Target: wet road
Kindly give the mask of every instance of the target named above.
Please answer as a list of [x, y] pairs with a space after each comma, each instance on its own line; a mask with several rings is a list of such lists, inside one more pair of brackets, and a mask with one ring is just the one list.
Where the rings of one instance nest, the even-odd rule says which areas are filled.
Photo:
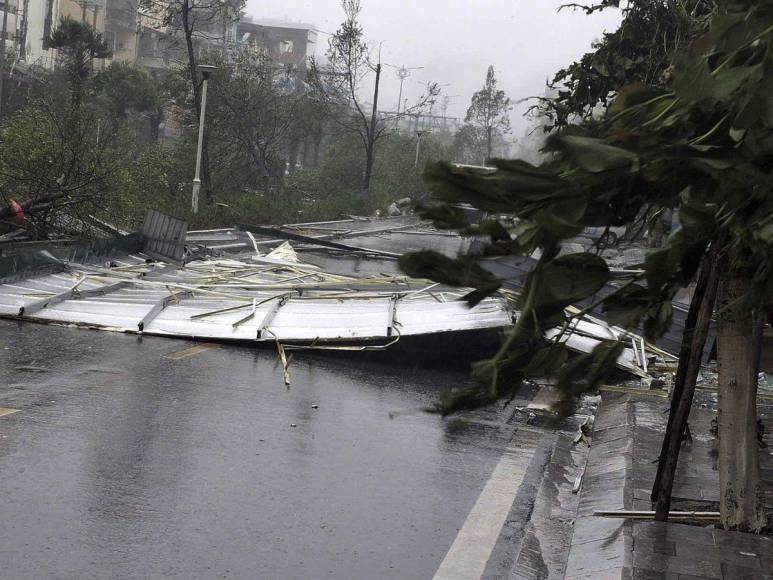
[[[507, 410], [469, 413], [463, 421], [450, 421], [418, 411], [435, 400], [439, 389], [467, 382], [466, 372], [421, 369], [416, 366], [296, 354], [291, 366], [292, 386], [286, 390], [275, 353], [234, 346], [188, 350], [193, 342], [0, 321], [0, 506], [0, 578], [78, 578], [433, 578], [509, 444], [514, 429]], [[501, 561], [512, 560], [505, 547]]]

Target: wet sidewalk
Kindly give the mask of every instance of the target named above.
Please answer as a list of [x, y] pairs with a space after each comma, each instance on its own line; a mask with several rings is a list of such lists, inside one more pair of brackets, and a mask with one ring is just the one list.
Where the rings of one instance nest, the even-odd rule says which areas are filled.
[[[652, 510], [649, 498], [667, 417], [668, 401], [654, 393], [634, 394], [604, 393], [597, 418], [582, 487], [565, 577], [572, 580], [589, 579], [673, 579], [688, 580], [711, 579], [773, 579], [773, 538], [679, 523], [601, 518], [593, 515], [595, 510]], [[714, 414], [711, 396], [703, 395], [691, 414], [690, 425], [694, 442], [682, 449], [674, 488], [672, 509], [718, 510], [719, 484], [712, 451], [713, 441], [710, 428]], [[771, 438], [768, 433], [767, 447], [759, 450], [767, 497], [771, 497], [773, 457], [770, 452]], [[760, 407], [761, 414], [768, 417], [772, 415], [769, 401]]]

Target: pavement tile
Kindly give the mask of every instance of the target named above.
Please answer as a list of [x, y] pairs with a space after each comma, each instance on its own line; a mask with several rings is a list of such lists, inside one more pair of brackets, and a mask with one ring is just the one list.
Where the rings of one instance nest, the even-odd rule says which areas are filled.
[[572, 538], [572, 544], [584, 544], [592, 541], [605, 540], [613, 540], [622, 534], [626, 523], [625, 520], [616, 518], [602, 518], [594, 516], [577, 517], [574, 523], [574, 532]]
[[660, 538], [655, 539], [640, 537], [634, 538], [634, 550], [648, 552], [655, 554], [662, 554], [670, 556], [677, 556], [676, 546], [676, 542], [662, 539]]
[[640, 568], [664, 573], [691, 574], [721, 580], [722, 574], [719, 562], [704, 559], [702, 554], [672, 556], [644, 551], [634, 550], [633, 555], [633, 568]]
[[632, 580], [678, 580], [680, 576], [676, 573], [664, 572], [639, 568], [630, 569], [630, 574], [629, 578]]
[[623, 489], [617, 490], [591, 493], [581, 499], [578, 509], [578, 516], [592, 516], [595, 511], [618, 510], [625, 509], [625, 494]]
[[623, 533], [613, 540], [601, 540], [572, 546], [569, 553], [566, 571], [566, 576], [578, 576], [607, 570], [618, 567], [622, 568], [626, 563], [627, 546]]
[[761, 557], [773, 559], [773, 538], [745, 533], [718, 529], [713, 529], [713, 535], [715, 544], [722, 547], [735, 548], [741, 551], [754, 553]]
[[712, 528], [702, 527], [669, 522], [661, 522], [650, 521], [646, 522], [636, 522], [633, 528], [633, 534], [634, 538], [645, 537], [653, 539], [662, 538], [667, 540], [676, 542], [678, 547], [679, 543], [686, 540], [688, 543], [699, 544], [710, 546], [714, 546], [714, 537]]
[[[723, 580], [768, 580], [773, 579], [773, 575], [766, 574], [758, 568], [751, 568], [725, 563], [721, 563], [722, 576]], [[770, 572], [773, 574], [773, 570], [767, 570]]]
[[638, 500], [650, 500], [652, 491], [651, 487], [642, 488], [637, 486], [637, 487], [633, 489], [633, 499]]
[[617, 567], [606, 570], [593, 572], [594, 573], [575, 575], [568, 575], [564, 577], [564, 580], [622, 580], [624, 579], [622, 567]]

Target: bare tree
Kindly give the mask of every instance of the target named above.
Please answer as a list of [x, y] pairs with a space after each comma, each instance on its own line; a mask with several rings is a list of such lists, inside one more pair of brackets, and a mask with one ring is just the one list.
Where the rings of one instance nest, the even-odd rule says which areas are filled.
[[[367, 206], [370, 198], [370, 185], [378, 142], [394, 130], [400, 117], [418, 114], [438, 96], [439, 90], [436, 83], [429, 84], [426, 93], [413, 105], [396, 114], [383, 114], [378, 111], [379, 86], [382, 67], [379, 47], [376, 62], [372, 60], [359, 19], [361, 8], [360, 0], [341, 0], [345, 17], [344, 21], [329, 41], [326, 66], [320, 67], [312, 60], [309, 78], [321, 101], [327, 104], [332, 119], [346, 132], [357, 135], [362, 143], [365, 161], [362, 183], [361, 194]], [[375, 77], [372, 101], [369, 108], [360, 94], [360, 89], [367, 77], [374, 72]]]

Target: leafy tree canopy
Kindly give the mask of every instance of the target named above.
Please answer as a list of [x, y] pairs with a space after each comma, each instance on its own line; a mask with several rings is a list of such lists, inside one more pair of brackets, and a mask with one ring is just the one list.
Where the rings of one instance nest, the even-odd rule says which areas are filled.
[[[668, 85], [668, 71], [675, 53], [683, 49], [697, 36], [705, 31], [711, 15], [717, 10], [718, 0], [632, 0], [624, 4], [622, 24], [616, 31], [604, 34], [601, 40], [595, 43], [592, 51], [584, 55], [580, 60], [557, 72], [549, 85], [558, 95], [539, 99], [539, 104], [535, 106], [549, 121], [545, 126], [548, 131], [574, 122], [589, 119], [596, 107], [606, 107], [619, 88], [635, 82], [661, 87]], [[622, 3], [618, 0], [603, 0], [588, 6], [570, 3], [563, 8], [578, 8], [590, 13], [609, 8], [619, 8]]]
[[[495, 357], [479, 364], [475, 372], [483, 387], [446, 397], [440, 410], [488, 402], [513, 391], [523, 377], [558, 373], [565, 411], [570, 409], [577, 396], [601, 382], [624, 346], [619, 341], [602, 342], [592, 353], [567, 361], [567, 349], [560, 341], [546, 342], [545, 331], [558, 327], [564, 334], [571, 321], [565, 313], [566, 306], [591, 297], [611, 278], [605, 262], [595, 253], [559, 255], [562, 240], [575, 236], [586, 226], [615, 226], [629, 223], [648, 207], [680, 209], [681, 228], [669, 238], [665, 247], [648, 255], [644, 272], [595, 302], [606, 309], [610, 322], [632, 329], [641, 323], [649, 340], [659, 337], [671, 324], [671, 302], [677, 290], [690, 282], [709, 246], [722, 249], [723, 275], [748, 278], [752, 286], [739, 300], [745, 308], [757, 307], [773, 294], [773, 12], [771, 0], [735, 2], [713, 17], [710, 29], [674, 57], [672, 76], [666, 87], [631, 84], [618, 91], [601, 124], [592, 131], [572, 124], [548, 138], [549, 161], [537, 166], [518, 160], [492, 160], [495, 171], [459, 167], [444, 162], [430, 166], [425, 176], [435, 198], [444, 204], [424, 212], [443, 226], [470, 227], [456, 205], [465, 202], [492, 214], [510, 213], [518, 218], [518, 225], [510, 232], [494, 221], [481, 224], [478, 231], [490, 232], [499, 249], [522, 255], [541, 250], [538, 265], [530, 275], [518, 303], [520, 314], [516, 327]], [[436, 254], [433, 261], [425, 254], [405, 256], [400, 264], [411, 275], [432, 277], [475, 287], [471, 302], [495, 290], [499, 284], [489, 276], [471, 274], [470, 260], [451, 261]]]

